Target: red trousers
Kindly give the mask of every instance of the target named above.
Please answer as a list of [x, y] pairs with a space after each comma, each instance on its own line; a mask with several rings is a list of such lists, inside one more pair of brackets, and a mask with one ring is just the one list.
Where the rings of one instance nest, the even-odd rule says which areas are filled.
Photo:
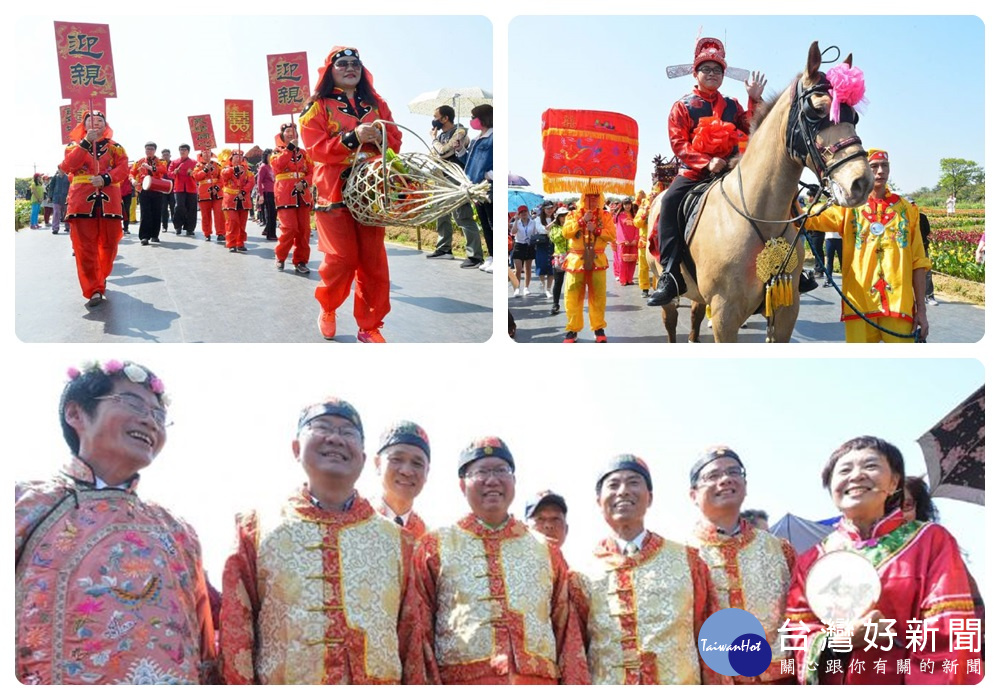
[[345, 207], [316, 214], [319, 250], [325, 254], [319, 269], [322, 284], [314, 292], [324, 312], [335, 312], [348, 296], [352, 282], [356, 280], [354, 295], [354, 316], [360, 330], [381, 329], [383, 320], [390, 310], [389, 292], [390, 288], [388, 264], [384, 243], [385, 231], [383, 227], [364, 226], [355, 221]]
[[294, 248], [292, 258], [293, 264], [307, 264], [310, 256], [309, 240], [310, 236], [310, 208], [306, 206], [277, 209], [277, 219], [281, 230], [278, 243], [275, 248], [276, 260], [285, 261], [290, 250]]
[[241, 247], [245, 245], [247, 237], [246, 228], [249, 212], [246, 208], [237, 210], [224, 210], [226, 222], [226, 244], [227, 248]]
[[106, 279], [110, 274], [117, 254], [118, 244], [123, 236], [121, 219], [101, 218], [73, 218], [68, 221], [82, 295], [88, 299], [96, 292], [106, 293]]
[[222, 206], [222, 199], [216, 200], [200, 201], [199, 204], [202, 220], [202, 230], [206, 238], [210, 237], [213, 233], [213, 216], [214, 218], [214, 232], [220, 235], [226, 234]]

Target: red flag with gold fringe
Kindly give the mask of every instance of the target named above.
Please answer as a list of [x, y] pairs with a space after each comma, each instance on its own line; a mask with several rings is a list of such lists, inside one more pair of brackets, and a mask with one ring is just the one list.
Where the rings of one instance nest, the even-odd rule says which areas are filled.
[[542, 168], [544, 192], [583, 192], [587, 190], [626, 195], [633, 195], [637, 164], [638, 144], [638, 126], [635, 120], [623, 114], [605, 111], [549, 109], [542, 114], [542, 137], [544, 156]]
[[205, 115], [188, 116], [189, 125], [193, 146], [196, 151], [215, 148], [217, 144], [215, 139], [211, 116], [207, 114]]
[[105, 24], [91, 24], [55, 21], [55, 31], [58, 65], [63, 99], [82, 99], [94, 97], [117, 97], [112, 55], [109, 26]]
[[270, 91], [272, 115], [276, 116], [287, 115], [301, 110], [310, 96], [310, 91], [306, 52], [267, 55], [267, 68]]
[[253, 101], [248, 99], [241, 100], [235, 99], [226, 99], [224, 111], [224, 143], [253, 143]]

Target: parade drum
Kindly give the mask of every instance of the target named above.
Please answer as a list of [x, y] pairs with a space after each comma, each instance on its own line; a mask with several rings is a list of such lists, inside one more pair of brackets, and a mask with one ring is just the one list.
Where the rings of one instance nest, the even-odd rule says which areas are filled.
[[142, 181], [142, 191], [150, 191], [168, 194], [172, 192], [173, 181], [165, 178], [157, 178], [147, 174]]
[[847, 550], [832, 552], [820, 557], [811, 568], [806, 579], [805, 591], [808, 604], [820, 620], [829, 625], [835, 622], [849, 623], [862, 617], [872, 609], [881, 595], [881, 582], [874, 566], [863, 555]]
[[[489, 201], [490, 182], [474, 184], [468, 179], [460, 165], [423, 153], [395, 153], [389, 148], [383, 126], [379, 155], [371, 156], [357, 151], [353, 168], [343, 189], [344, 202], [355, 219], [364, 226], [418, 226], [427, 224], [449, 214], [463, 205]], [[401, 128], [405, 129], [420, 139], [415, 132], [397, 124]], [[392, 124], [379, 120], [373, 124]]]

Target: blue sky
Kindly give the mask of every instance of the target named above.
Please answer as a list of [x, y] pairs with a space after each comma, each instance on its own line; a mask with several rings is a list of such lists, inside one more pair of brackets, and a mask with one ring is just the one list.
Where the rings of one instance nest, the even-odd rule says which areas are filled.
[[[62, 159], [57, 106], [67, 103], [61, 97], [57, 69], [53, 20], [109, 24], [119, 97], [108, 101], [108, 122], [132, 159], [142, 154], [143, 144], [150, 139], [176, 154], [178, 144], [191, 141], [187, 116], [211, 113], [218, 143], [222, 140], [223, 99], [254, 99], [255, 142], [263, 148], [273, 147], [273, 138], [284, 118], [271, 116], [265, 55], [306, 50], [311, 84], [332, 45], [355, 45], [374, 77], [376, 87], [398, 121], [426, 139], [432, 117], [411, 115], [405, 105], [419, 94], [445, 87], [480, 87], [492, 91], [493, 63], [492, 24], [486, 17], [389, 17], [282, 17], [248, 16], [192, 19], [191, 15], [158, 17], [132, 17], [114, 12], [93, 15], [81, 9], [48, 16], [16, 18], [14, 26], [18, 52], [32, 69], [14, 72], [15, 112], [33, 115], [13, 154], [15, 173], [28, 176], [33, 166], [49, 174]], [[434, 54], [414, 50], [413, 37], [448, 35], [449, 49], [460, 60], [444, 61]], [[404, 150], [425, 152], [415, 138], [404, 132]]]
[[[764, 72], [768, 80], [765, 96], [785, 88], [804, 67], [810, 42], [817, 39], [821, 47], [840, 46], [843, 58], [852, 51], [855, 65], [865, 72], [868, 102], [857, 130], [865, 145], [889, 150], [894, 184], [905, 192], [938, 183], [940, 158], [959, 157], [985, 164], [984, 128], [985, 112], [985, 45], [983, 21], [973, 16], [686, 16], [517, 17], [510, 24], [510, 169], [526, 178], [541, 192], [541, 113], [548, 108], [600, 109], [625, 113], [638, 121], [640, 142], [637, 179], [640, 187], [648, 190], [653, 154], [672, 155], [666, 131], [667, 113], [674, 102], [694, 86], [693, 78], [666, 79], [665, 66], [690, 63], [698, 34], [724, 39], [729, 65]], [[726, 78], [721, 90], [747, 106], [746, 90], [740, 82]]]

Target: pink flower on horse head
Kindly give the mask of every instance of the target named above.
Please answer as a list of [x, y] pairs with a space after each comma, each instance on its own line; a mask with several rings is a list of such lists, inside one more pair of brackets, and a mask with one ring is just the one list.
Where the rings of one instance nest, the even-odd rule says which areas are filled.
[[864, 74], [861, 69], [851, 66], [846, 63], [842, 63], [828, 70], [825, 76], [831, 85], [831, 98], [832, 102], [830, 119], [834, 123], [840, 123], [840, 104], [846, 104], [853, 107], [864, 102], [865, 88]]
[[79, 377], [81, 373], [79, 369], [75, 367], [68, 367], [67, 370], [67, 375], [70, 380], [74, 380]]
[[156, 394], [162, 394], [164, 391], [164, 385], [161, 379], [157, 377], [153, 377], [150, 382], [150, 387], [152, 391]]

